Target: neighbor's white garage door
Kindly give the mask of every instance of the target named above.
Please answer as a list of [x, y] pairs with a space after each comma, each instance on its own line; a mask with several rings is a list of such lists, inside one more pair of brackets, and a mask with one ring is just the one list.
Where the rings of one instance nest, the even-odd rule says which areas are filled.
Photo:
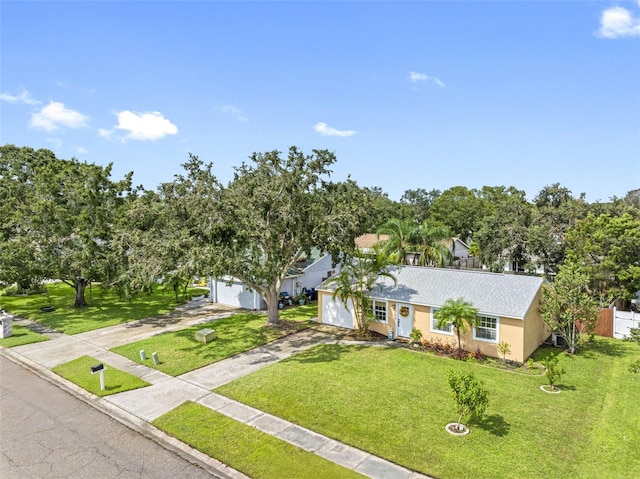
[[353, 307], [351, 299], [349, 299], [348, 304], [350, 309], [348, 311], [342, 302], [336, 298], [334, 299], [331, 294], [323, 294], [322, 309], [322, 321], [323, 323], [351, 329], [354, 329], [354, 321], [352, 313]]

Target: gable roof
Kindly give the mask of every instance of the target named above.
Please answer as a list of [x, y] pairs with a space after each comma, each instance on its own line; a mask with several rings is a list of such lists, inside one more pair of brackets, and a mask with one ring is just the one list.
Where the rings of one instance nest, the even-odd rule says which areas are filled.
[[449, 299], [463, 298], [477, 308], [480, 313], [519, 319], [523, 319], [545, 280], [541, 277], [439, 268], [404, 266], [400, 268], [393, 268], [391, 272], [397, 278], [397, 287], [390, 278], [380, 277], [372, 293], [373, 298], [385, 299], [435, 307], [441, 306]]
[[356, 247], [362, 250], [368, 250], [372, 248], [376, 244], [382, 241], [385, 241], [389, 239], [389, 235], [385, 234], [367, 233], [359, 236], [355, 238], [355, 243]]

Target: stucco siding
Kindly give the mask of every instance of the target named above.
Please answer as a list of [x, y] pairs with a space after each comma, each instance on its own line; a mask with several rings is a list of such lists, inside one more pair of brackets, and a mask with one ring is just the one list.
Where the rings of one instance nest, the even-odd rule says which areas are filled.
[[540, 290], [537, 295], [535, 300], [531, 305], [525, 316], [524, 323], [524, 336], [523, 357], [522, 361], [526, 361], [535, 351], [551, 334], [551, 330], [540, 314], [540, 307], [542, 295], [542, 290]]

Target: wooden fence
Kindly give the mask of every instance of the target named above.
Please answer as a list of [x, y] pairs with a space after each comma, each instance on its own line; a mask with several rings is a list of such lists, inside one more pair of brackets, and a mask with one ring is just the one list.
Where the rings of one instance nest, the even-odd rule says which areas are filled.
[[610, 337], [614, 337], [614, 309], [604, 309], [600, 309], [599, 317], [596, 323], [595, 334], [599, 336]]

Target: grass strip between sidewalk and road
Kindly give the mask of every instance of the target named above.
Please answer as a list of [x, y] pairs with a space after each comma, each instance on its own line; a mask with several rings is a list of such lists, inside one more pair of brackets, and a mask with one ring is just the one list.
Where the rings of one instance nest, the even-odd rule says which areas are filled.
[[340, 479], [363, 478], [364, 476], [263, 432], [223, 415], [204, 406], [188, 401], [154, 421], [153, 425], [204, 453], [255, 479], [305, 479], [309, 478], [320, 479]]
[[49, 340], [49, 338], [42, 334], [33, 331], [23, 326], [17, 325], [14, 323], [12, 326], [12, 336], [0, 339], [0, 346], [9, 348], [22, 345], [40, 342]]
[[[250, 313], [238, 313], [229, 317], [190, 327], [182, 330], [164, 333], [139, 341], [112, 348], [111, 351], [126, 357], [131, 360], [159, 370], [174, 377], [263, 345], [296, 331], [309, 327], [310, 312], [316, 310], [312, 308], [299, 307], [297, 314], [293, 308], [287, 315], [286, 323], [274, 326], [267, 325], [267, 318], [266, 314]], [[195, 333], [203, 329], [213, 329], [216, 333], [217, 338], [205, 344], [195, 339]], [[151, 358], [154, 352], [158, 354], [159, 364], [155, 365]], [[145, 351], [147, 359], [143, 361], [139, 358], [141, 349]]]
[[91, 374], [91, 367], [101, 363], [101, 361], [89, 356], [83, 356], [72, 361], [53, 368], [52, 371], [82, 388], [100, 397], [140, 388], [151, 385], [149, 383], [137, 377], [125, 372], [104, 364], [106, 369], [104, 373], [105, 383], [105, 390], [100, 390], [100, 382], [99, 373]]

